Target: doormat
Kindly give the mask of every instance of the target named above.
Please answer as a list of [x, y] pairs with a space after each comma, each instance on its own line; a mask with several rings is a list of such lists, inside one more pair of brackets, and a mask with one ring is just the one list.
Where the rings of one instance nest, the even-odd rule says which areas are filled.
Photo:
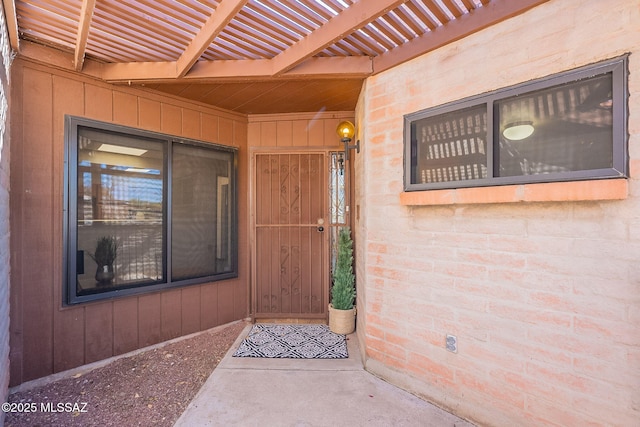
[[335, 359], [348, 358], [348, 354], [345, 335], [332, 333], [327, 325], [317, 324], [302, 324], [298, 325], [278, 324], [255, 324], [233, 355], [235, 357], [280, 358], [309, 359]]

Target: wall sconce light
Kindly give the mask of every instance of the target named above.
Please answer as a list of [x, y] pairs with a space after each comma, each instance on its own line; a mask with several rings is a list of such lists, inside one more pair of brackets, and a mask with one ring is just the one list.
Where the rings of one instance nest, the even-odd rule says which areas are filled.
[[533, 125], [531, 121], [516, 121], [518, 122], [508, 123], [503, 131], [503, 136], [507, 139], [514, 141], [517, 141], [525, 139], [532, 135], [534, 131]]
[[354, 149], [359, 153], [360, 145], [360, 141], [358, 140], [355, 145], [349, 145], [352, 139], [355, 134], [355, 128], [353, 124], [349, 121], [343, 121], [337, 127], [336, 131], [341, 140], [344, 145], [345, 156], [345, 160], [349, 160], [349, 150]]

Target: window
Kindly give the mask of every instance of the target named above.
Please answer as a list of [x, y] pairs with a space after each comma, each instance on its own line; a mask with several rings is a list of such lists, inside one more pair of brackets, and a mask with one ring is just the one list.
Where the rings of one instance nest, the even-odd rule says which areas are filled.
[[621, 177], [627, 175], [627, 131], [626, 127], [627, 105], [627, 56], [597, 64], [426, 110], [405, 116], [405, 191], [420, 190]]
[[236, 149], [193, 141], [178, 139], [169, 136], [67, 116], [66, 124], [65, 229], [65, 261], [66, 302], [70, 304], [184, 285], [224, 279], [237, 276], [235, 171]]
[[331, 265], [331, 271], [334, 271], [337, 258], [337, 245], [340, 228], [347, 226], [348, 205], [347, 177], [349, 173], [348, 169], [349, 165], [345, 161], [345, 154], [342, 150], [341, 152], [329, 152], [329, 199], [330, 221], [329, 225], [330, 237]]

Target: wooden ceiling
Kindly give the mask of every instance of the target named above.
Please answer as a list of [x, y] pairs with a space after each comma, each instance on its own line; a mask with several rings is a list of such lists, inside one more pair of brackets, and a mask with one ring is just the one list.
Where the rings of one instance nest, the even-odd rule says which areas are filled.
[[27, 57], [46, 61], [45, 46], [63, 51], [69, 59], [51, 64], [72, 69], [116, 84], [143, 85], [148, 88], [245, 114], [257, 114], [291, 112], [350, 111], [355, 107], [364, 79], [525, 11], [548, 0], [192, 0], [3, 0], [12, 48]]

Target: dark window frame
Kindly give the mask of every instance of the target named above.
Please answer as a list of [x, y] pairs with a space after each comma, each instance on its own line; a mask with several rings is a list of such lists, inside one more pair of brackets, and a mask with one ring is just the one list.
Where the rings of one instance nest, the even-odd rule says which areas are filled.
[[[156, 291], [230, 279], [238, 277], [238, 199], [237, 195], [238, 163], [238, 148], [185, 138], [68, 115], [65, 118], [65, 157], [63, 202], [64, 206], [63, 221], [63, 305], [72, 305], [127, 296], [150, 293]], [[165, 173], [163, 179], [163, 222], [162, 226], [163, 240], [163, 275], [165, 279], [161, 283], [147, 284], [116, 289], [97, 293], [77, 295], [77, 210], [78, 136], [80, 128], [162, 142], [164, 153], [163, 160]], [[209, 149], [231, 154], [230, 189], [229, 193], [231, 206], [229, 232], [231, 236], [231, 266], [230, 271], [207, 276], [180, 280], [171, 280], [171, 227], [172, 222], [171, 201], [172, 152], [171, 147], [174, 143]]]
[[[481, 187], [505, 185], [586, 180], [628, 177], [628, 130], [627, 126], [628, 116], [628, 54], [622, 56], [494, 91], [466, 98], [416, 112], [404, 116], [404, 191], [413, 191]], [[611, 168], [574, 171], [532, 175], [496, 177], [495, 169], [499, 138], [494, 137], [499, 131], [499, 123], [495, 109], [498, 102], [505, 99], [574, 82], [608, 73], [612, 74], [612, 126], [613, 136], [612, 140], [613, 164]], [[484, 105], [486, 113], [486, 156], [487, 178], [424, 183], [412, 182], [417, 161], [417, 140], [415, 134], [415, 123], [421, 120], [448, 113], [456, 112]]]

